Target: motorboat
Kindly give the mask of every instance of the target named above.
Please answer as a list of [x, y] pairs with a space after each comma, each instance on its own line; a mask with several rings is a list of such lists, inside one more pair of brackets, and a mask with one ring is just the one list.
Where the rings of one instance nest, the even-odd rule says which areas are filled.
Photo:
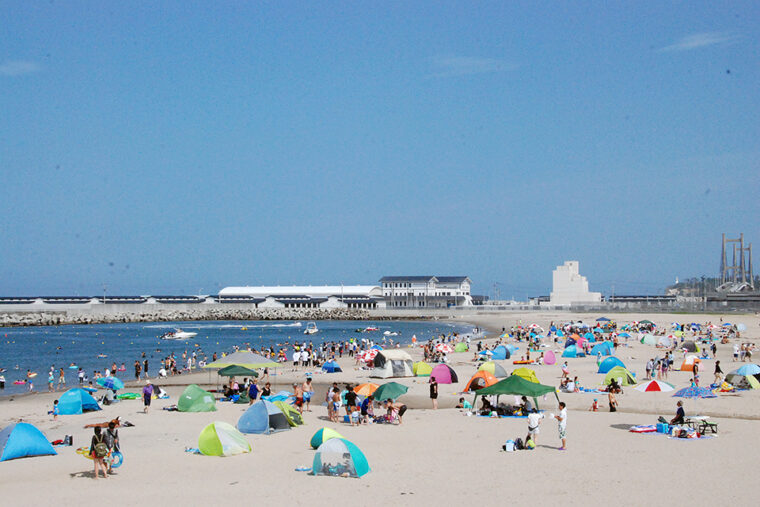
[[399, 334], [398, 332], [384, 331], [383, 335], [384, 334], [386, 336], [398, 336]]
[[195, 337], [198, 334], [194, 332], [186, 332], [178, 328], [177, 327], [174, 331], [170, 331], [164, 334], [159, 338], [170, 340], [184, 340]]
[[304, 330], [304, 334], [316, 334], [318, 331], [318, 329], [315, 322], [309, 322]]

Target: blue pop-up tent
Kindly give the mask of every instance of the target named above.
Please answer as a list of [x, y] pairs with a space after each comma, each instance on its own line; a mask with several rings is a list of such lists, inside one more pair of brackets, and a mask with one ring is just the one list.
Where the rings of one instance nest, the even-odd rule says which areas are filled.
[[21, 422], [9, 425], [0, 432], [0, 461], [5, 461], [25, 457], [48, 455], [57, 455], [57, 453], [45, 436], [40, 430], [31, 424]]
[[512, 356], [510, 352], [504, 345], [500, 345], [493, 349], [493, 354], [490, 359], [497, 360], [503, 360], [508, 359]]
[[604, 356], [608, 356], [612, 355], [614, 351], [614, 347], [612, 343], [608, 341], [604, 341], [597, 344], [591, 349], [591, 355], [595, 356], [599, 353]]
[[610, 356], [603, 360], [600, 364], [598, 369], [598, 373], [606, 374], [615, 367], [619, 366], [625, 368], [624, 364], [621, 360], [614, 356]]
[[328, 361], [322, 366], [322, 370], [326, 373], [330, 373], [341, 372], [342, 370], [340, 366], [337, 362], [333, 361]]
[[571, 345], [563, 351], [562, 357], [571, 358], [581, 357], [585, 357], [585, 354], [581, 348], [576, 345]]
[[86, 391], [80, 388], [72, 388], [66, 392], [60, 397], [58, 406], [59, 410], [59, 414], [64, 415], [82, 414], [84, 412], [101, 410], [101, 408], [95, 399]]
[[286, 417], [283, 413], [275, 404], [265, 400], [260, 400], [249, 407], [238, 420], [237, 429], [243, 433], [268, 434], [275, 432], [289, 430], [290, 425]]

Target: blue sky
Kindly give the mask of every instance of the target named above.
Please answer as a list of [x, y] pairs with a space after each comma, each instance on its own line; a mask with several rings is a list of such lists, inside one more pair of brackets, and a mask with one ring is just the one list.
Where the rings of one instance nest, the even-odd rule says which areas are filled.
[[759, 40], [760, 8], [756, 2], [632, 2], [610, 7], [608, 3], [520, 2], [337, 2], [327, 8], [295, 2], [159, 2], [2, 2], [0, 41], [0, 294], [100, 294], [105, 283], [110, 294], [213, 293], [226, 285], [370, 283], [388, 274], [468, 274], [479, 293], [490, 293], [496, 281], [505, 297], [549, 294], [552, 268], [566, 260], [577, 259], [593, 290], [630, 294], [658, 292], [675, 278], [718, 274], [721, 233], [742, 233], [760, 249], [760, 92]]

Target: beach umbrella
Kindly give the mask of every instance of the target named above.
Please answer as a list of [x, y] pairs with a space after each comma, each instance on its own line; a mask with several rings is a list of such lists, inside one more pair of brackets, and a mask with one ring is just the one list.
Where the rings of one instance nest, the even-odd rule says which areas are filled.
[[619, 337], [628, 338], [630, 338], [631, 335], [629, 333], [625, 332], [618, 334]]
[[735, 370], [731, 373], [743, 376], [748, 375], [755, 375], [760, 374], [760, 366], [756, 365], [757, 364], [750, 363], [739, 368]]
[[710, 389], [702, 387], [689, 387], [678, 390], [672, 397], [678, 397], [690, 399], [697, 398], [713, 398], [718, 397]]
[[595, 320], [598, 322], [609, 322], [610, 320], [610, 319], [605, 317], [601, 317]]
[[364, 383], [355, 387], [353, 391], [357, 394], [365, 397], [371, 395], [375, 393], [379, 386], [378, 384], [370, 383]]
[[450, 353], [454, 351], [453, 347], [447, 344], [437, 344], [435, 348], [436, 350], [441, 352], [444, 353]]
[[394, 400], [404, 394], [408, 391], [408, 387], [398, 383], [394, 382], [390, 382], [380, 385], [375, 391], [374, 396], [376, 400], [383, 400], [390, 399]]
[[641, 392], [668, 392], [674, 390], [674, 386], [669, 383], [657, 380], [652, 380], [647, 382], [637, 385], [634, 389]]
[[108, 377], [102, 377], [97, 379], [96, 383], [100, 386], [106, 389], [115, 390], [124, 389], [124, 384], [119, 378], [110, 376]]

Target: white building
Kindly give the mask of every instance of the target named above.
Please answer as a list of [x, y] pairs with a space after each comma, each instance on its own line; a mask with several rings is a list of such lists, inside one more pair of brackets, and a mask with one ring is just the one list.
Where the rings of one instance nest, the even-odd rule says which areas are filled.
[[381, 287], [365, 285], [339, 285], [337, 286], [285, 286], [227, 287], [219, 291], [218, 298], [219, 302], [240, 302], [253, 304], [258, 308], [342, 308], [369, 309], [384, 308]]
[[387, 276], [380, 279], [383, 299], [387, 308], [443, 308], [451, 306], [469, 306], [473, 304], [470, 292], [472, 281], [466, 276]]
[[563, 305], [584, 304], [601, 303], [601, 293], [595, 292], [589, 292], [587, 279], [579, 274], [579, 261], [567, 261], [562, 265], [557, 267], [553, 272], [553, 289], [550, 296], [549, 305]]

